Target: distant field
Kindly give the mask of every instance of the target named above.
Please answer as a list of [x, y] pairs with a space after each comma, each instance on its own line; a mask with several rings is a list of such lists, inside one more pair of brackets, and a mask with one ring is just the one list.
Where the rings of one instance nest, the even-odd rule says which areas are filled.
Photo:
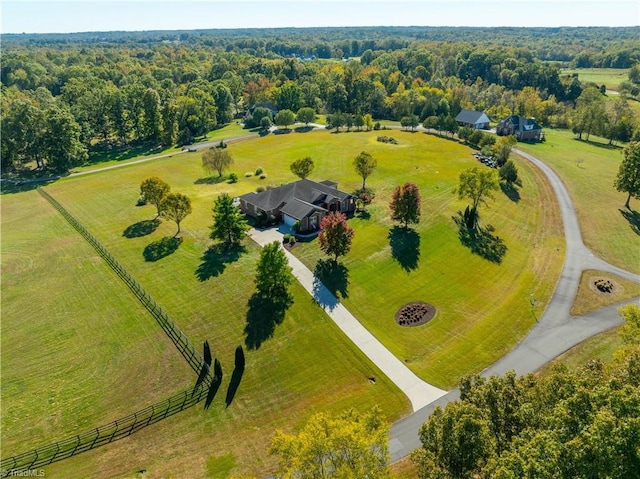
[[156, 322], [121, 281], [80, 235], [36, 191], [2, 196], [2, 238], [1, 249], [2, 283], [1, 363], [2, 379], [2, 455], [8, 456], [83, 432], [125, 416], [165, 398], [195, 383], [196, 376]]
[[628, 81], [628, 75], [629, 69], [588, 68], [582, 68], [578, 69], [566, 69], [561, 71], [561, 75], [568, 75], [577, 74], [580, 81], [584, 83], [592, 82], [598, 85], [605, 85], [608, 90], [615, 90], [616, 92], [621, 82]]
[[[534, 144], [521, 143], [517, 147], [536, 156], [554, 168], [567, 186], [577, 211], [585, 244], [601, 257], [618, 266], [637, 273], [640, 272], [640, 237], [631, 217], [624, 207], [627, 194], [616, 191], [613, 185], [622, 158], [622, 149], [618, 147], [611, 147], [606, 140], [591, 135], [591, 142], [579, 141], [570, 131], [545, 129], [546, 142]], [[637, 216], [640, 209], [640, 201], [632, 199], [631, 206]]]

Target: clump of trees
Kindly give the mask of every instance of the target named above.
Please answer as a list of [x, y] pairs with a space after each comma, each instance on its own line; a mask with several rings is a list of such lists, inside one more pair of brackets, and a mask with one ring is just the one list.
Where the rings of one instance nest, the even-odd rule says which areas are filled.
[[411, 455], [418, 469], [418, 477], [422, 479], [461, 478], [507, 478], [536, 477], [555, 478], [600, 477], [623, 478], [638, 477], [640, 458], [638, 454], [638, 418], [640, 414], [640, 383], [637, 372], [640, 367], [640, 308], [633, 304], [619, 309], [626, 321], [621, 333], [624, 343], [608, 365], [594, 359], [578, 370], [570, 370], [562, 364], [555, 366], [551, 372], [543, 376], [527, 375], [518, 378], [512, 371], [501, 377], [485, 378], [474, 376], [464, 378], [460, 385], [460, 400], [449, 404], [445, 408], [437, 407], [420, 431], [421, 447]]
[[279, 469], [278, 473], [279, 477], [320, 478], [330, 477], [388, 479], [390, 475], [387, 464], [389, 458], [388, 443], [388, 434], [389, 426], [383, 417], [379, 408], [375, 408], [363, 414], [352, 409], [337, 417], [322, 413], [314, 414], [298, 435], [291, 435], [277, 429], [268, 452], [279, 457]]

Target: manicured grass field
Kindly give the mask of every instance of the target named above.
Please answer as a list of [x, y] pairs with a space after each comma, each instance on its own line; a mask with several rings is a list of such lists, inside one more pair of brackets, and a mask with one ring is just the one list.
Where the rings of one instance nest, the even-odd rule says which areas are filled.
[[605, 140], [592, 136], [590, 142], [576, 140], [571, 131], [545, 129], [546, 142], [534, 144], [521, 143], [517, 147], [534, 155], [554, 168], [569, 190], [573, 202], [578, 214], [585, 244], [595, 253], [607, 261], [636, 273], [640, 272], [640, 231], [638, 224], [640, 213], [640, 202], [632, 199], [631, 206], [633, 211], [629, 212], [624, 206], [627, 195], [616, 190], [613, 185], [622, 157], [622, 148], [610, 147]]
[[84, 432], [120, 418], [161, 400], [195, 383], [195, 375], [153, 318], [87, 242], [36, 191], [2, 196], [2, 314], [1, 333], [2, 355], [2, 456], [9, 456]]
[[568, 75], [577, 73], [580, 81], [584, 83], [592, 82], [598, 85], [605, 85], [607, 89], [616, 91], [620, 83], [628, 80], [628, 75], [629, 69], [592, 68], [580, 68], [576, 69], [568, 69], [560, 71], [562, 75]]
[[[391, 421], [408, 412], [408, 401], [388, 380], [351, 345], [297, 284], [293, 288], [295, 303], [271, 338], [265, 340], [258, 349], [246, 351], [247, 367], [236, 398], [230, 408], [225, 410], [224, 401], [232, 371], [235, 346], [245, 343], [245, 328], [249, 298], [253, 292], [253, 276], [259, 248], [248, 241], [246, 252], [236, 262], [204, 261], [203, 255], [211, 243], [208, 236], [213, 198], [228, 187], [224, 183], [216, 185], [198, 182], [204, 175], [200, 167], [200, 154], [190, 153], [180, 156], [82, 177], [70, 178], [48, 186], [46, 190], [70, 210], [114, 255], [162, 305], [196, 344], [209, 340], [214, 355], [221, 360], [226, 376], [217, 398], [207, 414], [197, 408], [180, 414], [127, 439], [47, 468], [54, 477], [67, 477], [72, 470], [74, 477], [128, 476], [143, 468], [157, 475], [205, 477], [208, 461], [215, 466], [217, 456], [233, 455], [236, 473], [248, 470], [260, 475], [273, 467], [275, 459], [267, 456], [266, 450], [275, 427], [291, 429], [303, 423], [310, 415], [319, 410], [340, 411], [348, 407], [366, 408], [378, 403]], [[183, 222], [183, 242], [175, 253], [156, 262], [145, 262], [142, 253], [147, 244], [175, 233], [175, 225], [166, 222], [148, 236], [127, 239], [122, 233], [131, 225], [154, 217], [154, 207], [135, 207], [140, 180], [152, 175], [159, 175], [168, 181], [175, 191], [187, 193], [194, 200], [194, 213]], [[247, 181], [241, 176], [240, 185], [250, 189], [266, 181], [254, 177]]]
[[[442, 388], [454, 387], [465, 373], [478, 372], [508, 351], [534, 323], [529, 300], [531, 293], [544, 305], [549, 298], [563, 261], [563, 247], [558, 214], [542, 176], [523, 162], [518, 164], [523, 182], [520, 201], [515, 203], [499, 192], [489, 208], [481, 210], [483, 224], [494, 226], [494, 241], [506, 245], [506, 253], [499, 264], [472, 253], [459, 240], [457, 226], [451, 217], [467, 205], [452, 192], [457, 185], [459, 172], [477, 164], [467, 148], [456, 142], [420, 133], [392, 131], [391, 135], [399, 139], [400, 145], [381, 144], [375, 141], [376, 132], [335, 134], [331, 138], [349, 135], [349, 143], [338, 144], [330, 138], [317, 146], [309, 145], [305, 150], [314, 158], [336, 158], [332, 161], [322, 161], [313, 176], [319, 179], [334, 178], [348, 191], [359, 186], [358, 178], [351, 170], [351, 159], [364, 148], [378, 158], [378, 168], [367, 182], [377, 195], [369, 210], [370, 218], [353, 218], [350, 223], [356, 232], [352, 251], [343, 261], [348, 271], [348, 286], [342, 299], [348, 309], [394, 353], [419, 375]], [[387, 206], [393, 187], [405, 181], [414, 181], [420, 186], [423, 199], [423, 219], [410, 239], [415, 245], [396, 260], [389, 239], [394, 226], [390, 220]], [[402, 328], [393, 322], [394, 313], [405, 303], [419, 300], [433, 303], [437, 310], [437, 317], [422, 328]], [[297, 247], [293, 250], [312, 270], [322, 256], [315, 241]], [[280, 147], [289, 154], [295, 144]], [[398, 242], [402, 239], [401, 232], [396, 231]]]
[[[322, 131], [268, 136], [229, 144], [239, 182], [234, 185], [208, 177], [200, 167], [200, 153], [186, 153], [97, 174], [60, 180], [45, 189], [81, 221], [158, 301], [197, 345], [208, 339], [225, 370], [225, 380], [211, 409], [205, 413], [197, 407], [156, 424], [124, 440], [48, 467], [47, 475], [55, 477], [131, 477], [144, 468], [151, 475], [204, 477], [249, 471], [262, 475], [272, 470], [275, 461], [265, 454], [274, 428], [294, 429], [319, 410], [340, 411], [352, 405], [363, 409], [378, 403], [391, 421], [408, 411], [408, 400], [352, 346], [297, 284], [293, 287], [295, 302], [271, 337], [264, 339], [259, 348], [247, 351], [247, 368], [233, 403], [225, 410], [224, 402], [236, 345], [245, 344], [245, 327], [258, 247], [248, 242], [246, 252], [234, 261], [206, 255], [213, 199], [223, 191], [236, 195], [296, 179], [288, 169], [292, 160], [309, 155], [317, 162], [311, 179], [335, 179], [348, 192], [362, 184], [350, 162], [363, 149], [378, 157], [379, 167], [367, 183], [378, 194], [367, 218], [351, 219], [357, 235], [353, 250], [345, 261], [348, 271], [345, 305], [412, 369], [439, 386], [454, 386], [462, 374], [479, 371], [512, 347], [533, 323], [528, 296], [533, 293], [542, 305], [549, 299], [563, 260], [563, 244], [558, 213], [543, 177], [523, 163], [518, 164], [523, 182], [518, 203], [498, 192], [490, 207], [481, 209], [482, 225], [494, 225], [494, 243], [505, 242], [506, 252], [499, 265], [470, 252], [460, 241], [452, 216], [466, 205], [453, 194], [460, 171], [478, 164], [464, 145], [422, 133], [388, 131], [401, 142], [398, 146], [376, 142], [377, 132], [332, 133]], [[127, 237], [122, 234], [156, 215], [153, 206], [135, 207], [141, 180], [157, 175], [169, 182], [173, 191], [187, 194], [193, 200], [193, 213], [182, 222], [183, 242], [174, 253], [155, 262], [146, 262], [142, 252], [150, 244], [175, 233], [175, 224], [165, 222], [145, 236]], [[417, 228], [420, 246], [406, 251], [394, 260], [387, 236], [392, 226], [385, 208], [394, 185], [410, 180], [419, 183], [424, 200], [422, 222]], [[393, 323], [393, 314], [398, 307], [410, 300], [426, 300], [438, 307], [438, 316], [423, 328], [403, 329]], [[319, 255], [316, 242], [298, 246], [292, 251], [313, 267]], [[259, 167], [265, 170], [267, 178], [243, 176]]]

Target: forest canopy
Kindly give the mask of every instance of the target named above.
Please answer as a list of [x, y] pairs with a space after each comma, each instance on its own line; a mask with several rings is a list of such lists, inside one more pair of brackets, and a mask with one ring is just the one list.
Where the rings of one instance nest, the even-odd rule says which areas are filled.
[[[572, 111], [587, 86], [578, 76], [561, 74], [562, 67], [605, 67], [631, 69], [617, 105], [604, 106], [596, 126], [586, 132], [606, 136], [612, 141], [629, 141], [637, 131], [635, 118], [625, 101], [638, 98], [640, 75], [634, 74], [640, 61], [639, 28], [531, 28], [365, 27], [355, 28], [263, 29], [77, 33], [73, 34], [2, 34], [3, 51], [0, 78], [2, 90], [2, 170], [6, 172], [34, 164], [40, 169], [67, 170], [91, 158], [95, 152], [137, 145], [160, 147], [190, 144], [215, 128], [236, 119], [243, 121], [248, 109], [259, 104], [296, 112], [305, 107], [346, 121], [368, 115], [376, 119], [416, 118], [423, 123], [455, 128], [453, 119], [462, 108], [483, 110], [496, 121], [511, 113], [536, 118], [541, 125], [584, 129], [584, 115], [597, 111], [592, 95], [581, 102], [582, 118]], [[55, 136], [64, 130], [64, 142], [56, 145]]]

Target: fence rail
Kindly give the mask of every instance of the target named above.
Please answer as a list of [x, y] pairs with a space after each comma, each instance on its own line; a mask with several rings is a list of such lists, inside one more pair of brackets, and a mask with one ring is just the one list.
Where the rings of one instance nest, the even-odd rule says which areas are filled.
[[57, 201], [40, 187], [36, 190], [81, 234], [114, 271], [127, 285], [134, 294], [157, 321], [195, 372], [199, 374], [202, 368], [203, 358], [191, 342], [164, 310], [110, 253], [106, 249], [88, 230]]
[[207, 397], [210, 384], [209, 380], [205, 382], [132, 414], [108, 424], [79, 435], [24, 453], [0, 460], [0, 477], [17, 476], [24, 476], [25, 471], [36, 469], [112, 442], [128, 436], [141, 429], [195, 405]]
[[130, 435], [139, 430], [196, 404], [205, 398], [217, 386], [213, 383], [221, 379], [213, 377], [210, 369], [191, 342], [164, 310], [88, 230], [59, 203], [42, 189], [36, 189], [91, 245], [113, 270], [127, 285], [144, 306], [154, 317], [195, 372], [199, 374], [196, 386], [111, 423], [81, 434], [37, 449], [0, 460], [0, 477], [17, 476], [25, 476], [24, 472], [38, 468], [73, 456], [82, 452], [90, 450]]

